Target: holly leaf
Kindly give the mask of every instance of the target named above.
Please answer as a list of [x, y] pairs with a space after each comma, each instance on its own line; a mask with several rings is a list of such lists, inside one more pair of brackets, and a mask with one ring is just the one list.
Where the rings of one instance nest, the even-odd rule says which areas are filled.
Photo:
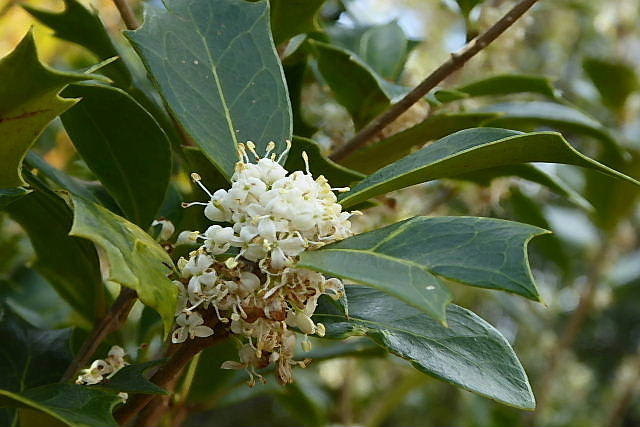
[[102, 207], [72, 194], [74, 219], [70, 235], [89, 239], [104, 250], [108, 261], [108, 280], [130, 288], [136, 291], [142, 303], [156, 310], [162, 316], [166, 336], [173, 326], [175, 308], [177, 303], [177, 288], [167, 277], [171, 270], [173, 263], [166, 251], [144, 231], [134, 224]]
[[277, 146], [276, 151], [284, 151], [285, 141], [291, 138], [291, 111], [282, 69], [271, 38], [269, 23], [269, 7], [267, 1], [249, 2], [242, 0], [165, 0], [163, 8], [147, 4], [144, 24], [139, 30], [125, 33], [142, 59], [154, 82], [174, 116], [188, 134], [226, 178], [230, 178], [238, 158], [236, 144], [250, 140], [256, 143], [258, 152], [264, 152], [268, 143], [275, 140]]
[[534, 162], [541, 162], [565, 164], [589, 168], [640, 186], [640, 182], [595, 161], [583, 155], [573, 148], [558, 132], [543, 132], [523, 133], [506, 129], [490, 128], [476, 128], [463, 130], [436, 141], [416, 152], [377, 171], [360, 182], [349, 192], [343, 194], [339, 202], [345, 207], [349, 207], [375, 196], [423, 182], [441, 178], [455, 177], [457, 175], [500, 166]]
[[[95, 9], [90, 10], [77, 0], [64, 0], [65, 9], [61, 12], [51, 12], [24, 4], [20, 5], [33, 17], [45, 25], [54, 30], [54, 36], [67, 41], [78, 44], [86, 48], [96, 55], [101, 61], [120, 56], [120, 55]], [[131, 84], [132, 77], [126, 65], [121, 59], [105, 66], [101, 72], [110, 77], [120, 86], [126, 88]]]
[[89, 325], [106, 312], [107, 307], [98, 256], [94, 246], [90, 242], [68, 235], [72, 222], [72, 212], [64, 201], [57, 195], [34, 180], [32, 184], [36, 190], [10, 205], [7, 209], [12, 218], [21, 225], [28, 235], [36, 255], [33, 267], [42, 274], [56, 291]]
[[72, 427], [118, 427], [117, 423], [113, 417], [112, 409], [123, 400], [116, 394], [81, 385], [56, 383], [30, 389], [20, 393], [11, 392], [4, 390], [0, 390], [0, 395], [12, 400], [14, 405], [26, 406], [44, 412]]
[[[11, 345], [0, 346], [0, 392], [19, 393], [26, 389], [53, 382], [58, 381], [72, 360], [72, 356], [69, 346], [69, 341], [71, 334], [71, 329], [52, 330], [44, 330], [36, 328], [26, 322], [2, 305], [0, 309], [0, 340]], [[0, 408], [0, 421], [8, 422], [12, 426], [16, 417], [15, 411], [11, 409]]]
[[[527, 244], [534, 236], [546, 233], [543, 229], [520, 223], [489, 218], [473, 217], [415, 217], [373, 231], [357, 235], [314, 251], [305, 252], [301, 257], [298, 265], [374, 287], [432, 315], [436, 306], [442, 311], [436, 313], [444, 316], [444, 308], [450, 299], [445, 287], [432, 282], [429, 277], [442, 277], [472, 286], [506, 291], [537, 301], [540, 297], [530, 270], [527, 253]], [[424, 276], [418, 269], [426, 271], [429, 276]], [[412, 271], [403, 266], [413, 266]]]
[[322, 6], [326, 0], [270, 0], [271, 14], [271, 29], [275, 44], [279, 45], [297, 35], [322, 30], [318, 22], [318, 14]]
[[78, 104], [62, 115], [62, 122], [74, 145], [88, 166], [114, 198], [127, 218], [143, 228], [148, 228], [156, 216], [166, 194], [171, 174], [171, 153], [169, 140], [152, 115], [125, 92], [117, 88], [94, 85], [73, 85], [66, 89], [63, 94], [82, 99]]
[[128, 365], [119, 370], [115, 375], [108, 380], [99, 384], [99, 387], [119, 392], [153, 394], [169, 394], [166, 390], [148, 380], [144, 375], [145, 371], [153, 367], [166, 362], [166, 360], [156, 360], [144, 363]]
[[525, 372], [507, 340], [492, 326], [470, 311], [452, 304], [447, 309], [448, 328], [413, 307], [374, 289], [353, 285], [345, 287], [350, 307], [349, 318], [330, 304], [320, 304], [313, 319], [326, 325], [326, 338], [338, 339], [366, 335], [389, 352], [409, 361], [419, 370], [436, 378], [497, 401], [518, 408], [530, 410], [535, 409], [535, 400]]
[[56, 71], [41, 63], [38, 58], [32, 32], [30, 30], [16, 48], [8, 55], [0, 60], [0, 81], [4, 82], [0, 87], [0, 188], [27, 185], [20, 174], [21, 166], [27, 151], [49, 122], [75, 104], [78, 100], [61, 98], [58, 94], [70, 83], [102, 77], [86, 74]]
[[16, 187], [12, 188], [0, 188], [0, 210], [3, 210], [13, 202], [28, 194], [32, 191], [21, 187]]

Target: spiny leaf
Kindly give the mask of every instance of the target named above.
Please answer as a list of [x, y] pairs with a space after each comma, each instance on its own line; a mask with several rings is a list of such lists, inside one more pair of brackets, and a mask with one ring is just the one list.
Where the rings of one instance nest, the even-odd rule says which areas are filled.
[[4, 390], [0, 390], [0, 395], [12, 400], [17, 404], [30, 407], [48, 414], [72, 427], [117, 427], [118, 425], [112, 415], [112, 409], [123, 400], [115, 394], [80, 385], [56, 383], [30, 389], [20, 393], [14, 393]]
[[147, 4], [145, 23], [139, 30], [125, 33], [141, 57], [166, 103], [184, 129], [227, 179], [232, 175], [237, 158], [236, 144], [250, 140], [256, 142], [258, 152], [264, 152], [269, 141], [275, 141], [280, 152], [284, 149], [286, 140], [291, 138], [291, 111], [282, 69], [272, 42], [269, 27], [269, 9], [267, 1], [249, 2], [242, 0], [165, 0], [165, 9]]
[[543, 132], [523, 133], [506, 129], [488, 128], [474, 128], [460, 131], [441, 139], [410, 155], [377, 171], [362, 181], [349, 192], [342, 195], [340, 202], [344, 207], [349, 207], [375, 196], [419, 183], [441, 178], [452, 177], [462, 174], [499, 166], [533, 162], [542, 162], [574, 165], [593, 169], [640, 186], [638, 181], [599, 163], [579, 153], [557, 132]]
[[449, 305], [447, 310], [448, 328], [416, 309], [375, 289], [353, 285], [345, 287], [350, 306], [349, 318], [330, 305], [320, 304], [314, 316], [314, 321], [324, 323], [328, 338], [343, 339], [352, 336], [366, 335], [388, 351], [411, 362], [417, 369], [434, 377], [514, 407], [532, 410], [535, 406], [535, 400], [525, 372], [508, 342], [496, 329], [473, 313], [456, 305]]
[[58, 96], [59, 92], [70, 83], [99, 77], [86, 74], [56, 71], [39, 62], [31, 30], [10, 54], [0, 60], [0, 79], [3, 83], [0, 87], [0, 175], [0, 188], [27, 185], [21, 175], [20, 169], [26, 153], [37, 137], [49, 122], [76, 103], [75, 99], [64, 99]]
[[113, 390], [117, 392], [155, 394], [168, 394], [166, 390], [151, 382], [144, 376], [144, 372], [149, 369], [165, 362], [165, 360], [157, 360], [144, 363], [128, 365], [119, 370], [115, 375], [108, 380], [98, 385], [102, 388]]
[[[427, 272], [432, 277], [439, 276], [468, 285], [511, 292], [538, 301], [540, 297], [531, 273], [527, 257], [527, 244], [535, 236], [547, 232], [539, 228], [510, 221], [476, 217], [415, 217], [392, 225], [351, 237], [318, 250], [304, 253], [299, 262], [300, 266], [321, 271], [375, 287], [400, 299], [406, 303], [431, 314], [433, 310], [429, 307], [440, 307], [441, 311], [449, 301], [449, 294], [441, 294], [446, 288], [435, 283], [417, 272], [418, 268]], [[410, 272], [404, 265], [414, 266]]]
[[142, 303], [155, 309], [163, 319], [165, 336], [169, 333], [174, 320], [174, 313], [177, 302], [177, 288], [167, 277], [173, 264], [171, 259], [165, 250], [146, 233], [136, 225], [96, 204], [73, 195], [74, 221], [69, 235], [82, 237], [92, 241], [104, 250], [109, 264], [108, 279], [135, 290]]

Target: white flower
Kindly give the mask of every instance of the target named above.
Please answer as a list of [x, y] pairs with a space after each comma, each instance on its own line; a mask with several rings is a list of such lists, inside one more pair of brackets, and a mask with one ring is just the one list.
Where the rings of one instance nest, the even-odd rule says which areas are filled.
[[202, 316], [197, 312], [183, 312], [176, 317], [176, 322], [179, 327], [172, 333], [172, 343], [179, 343], [183, 342], [188, 338], [193, 339], [196, 337], [207, 337], [213, 335], [214, 331], [210, 327], [203, 325], [204, 322]]
[[157, 239], [161, 242], [167, 241], [171, 237], [175, 231], [175, 227], [171, 221], [164, 219], [159, 220], [155, 220], [152, 222], [152, 226], [161, 225], [161, 229]]

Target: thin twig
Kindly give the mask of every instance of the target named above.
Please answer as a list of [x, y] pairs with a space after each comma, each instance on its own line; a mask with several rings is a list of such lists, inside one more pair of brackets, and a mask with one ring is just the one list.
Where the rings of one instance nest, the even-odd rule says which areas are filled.
[[579, 303], [570, 318], [551, 353], [547, 367], [538, 387], [536, 411], [529, 413], [526, 417], [528, 426], [535, 426], [537, 417], [542, 413], [548, 401], [551, 386], [556, 377], [558, 369], [566, 352], [572, 347], [585, 321], [589, 316], [595, 297], [597, 288], [600, 283], [608, 265], [613, 247], [610, 237], [605, 237], [593, 260], [592, 266], [587, 275], [587, 283], [581, 295]]
[[85, 366], [98, 347], [110, 333], [118, 329], [127, 318], [129, 313], [137, 298], [137, 292], [128, 288], [122, 287], [120, 294], [114, 302], [105, 317], [95, 326], [93, 331], [90, 336], [86, 339], [73, 361], [64, 374], [62, 381], [67, 381], [75, 375], [81, 367]]
[[134, 30], [138, 28], [140, 24], [133, 10], [126, 0], [113, 0], [128, 30]]
[[333, 161], [340, 161], [347, 157], [353, 152], [363, 146], [372, 138], [402, 114], [445, 79], [460, 68], [474, 56], [489, 45], [510, 27], [528, 10], [539, 0], [522, 0], [491, 27], [479, 37], [472, 40], [458, 53], [454, 54], [444, 63], [435, 70], [408, 94], [385, 112], [375, 118], [363, 128], [349, 141], [334, 152], [330, 157]]
[[[156, 373], [151, 377], [151, 381], [161, 387], [165, 388], [175, 380], [182, 370], [199, 352], [228, 337], [228, 330], [217, 328], [215, 334], [209, 337], [195, 339], [179, 344], [172, 345], [170, 350], [173, 354], [169, 361], [164, 365], [160, 367]], [[137, 395], [133, 398], [117, 412], [116, 417], [120, 425], [128, 425], [154, 398], [158, 398], [161, 396], [153, 395]], [[150, 420], [140, 419], [136, 422], [136, 426], [143, 426]], [[153, 415], [154, 418], [158, 416], [157, 411], [148, 411], [149, 415]]]

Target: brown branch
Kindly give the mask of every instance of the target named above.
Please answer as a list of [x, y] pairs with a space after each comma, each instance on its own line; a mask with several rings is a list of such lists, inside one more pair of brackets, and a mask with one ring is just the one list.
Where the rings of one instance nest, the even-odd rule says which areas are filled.
[[62, 382], [67, 381], [73, 377], [78, 371], [82, 367], [86, 365], [98, 347], [110, 333], [118, 329], [126, 320], [131, 309], [137, 299], [137, 294], [134, 290], [124, 287], [122, 287], [119, 295], [112, 305], [105, 317], [95, 326], [91, 334], [85, 341], [71, 364], [62, 377]]
[[539, 0], [522, 0], [484, 33], [471, 41], [458, 53], [452, 54], [450, 58], [436, 69], [408, 94], [385, 112], [375, 118], [357, 133], [352, 139], [332, 153], [331, 159], [339, 162], [364, 145], [372, 138], [391, 123], [445, 79], [460, 68], [474, 56], [493, 42], [510, 27], [528, 10]]
[[547, 404], [552, 384], [556, 378], [558, 370], [565, 354], [573, 345], [584, 323], [591, 311], [595, 297], [597, 288], [608, 266], [613, 246], [610, 238], [605, 237], [592, 262], [592, 266], [587, 275], [587, 282], [585, 288], [582, 292], [578, 305], [572, 314], [550, 355], [547, 368], [538, 386], [538, 396], [536, 410], [526, 415], [528, 427], [536, 425], [536, 420]]
[[113, 0], [128, 30], [133, 30], [137, 29], [140, 25], [140, 23], [131, 7], [127, 2], [127, 0]]
[[[151, 381], [161, 387], [166, 388], [171, 384], [174, 383], [184, 368], [199, 352], [228, 337], [228, 331], [225, 329], [217, 328], [214, 335], [206, 338], [201, 338], [190, 340], [180, 344], [174, 344], [167, 351], [174, 353], [167, 363], [159, 368], [157, 372], [151, 377]], [[116, 417], [120, 425], [127, 425], [132, 422], [137, 415], [155, 399], [161, 402], [162, 396], [154, 395], [143, 395], [141, 394], [134, 397], [123, 407], [117, 412]], [[152, 408], [147, 412], [147, 417], [142, 417], [136, 421], [136, 426], [144, 426], [153, 421], [145, 418], [150, 417], [155, 419], [159, 416], [157, 411]]]

